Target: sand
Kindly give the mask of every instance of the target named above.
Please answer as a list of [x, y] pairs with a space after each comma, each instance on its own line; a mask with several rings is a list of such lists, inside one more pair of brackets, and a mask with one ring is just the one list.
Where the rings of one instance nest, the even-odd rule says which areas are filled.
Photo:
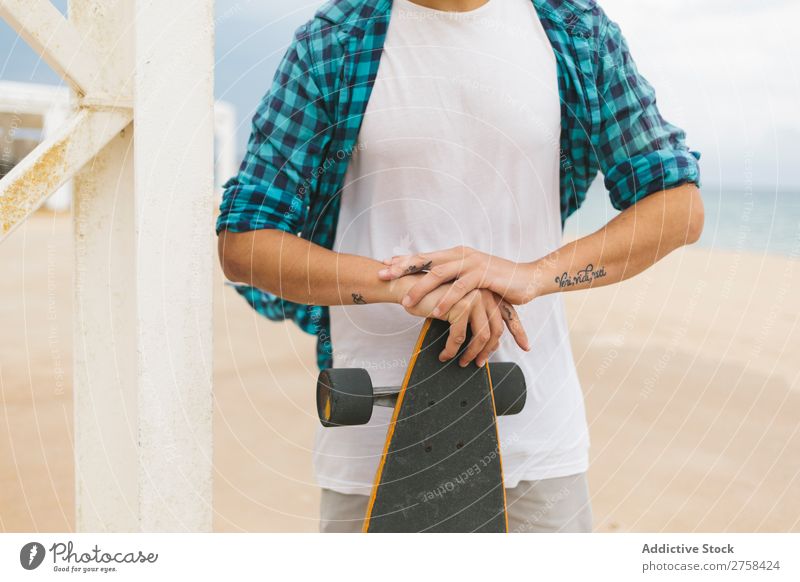
[[[642, 276], [621, 285], [566, 295], [574, 354], [585, 393], [592, 440], [590, 479], [596, 531], [800, 531], [800, 292], [800, 261], [782, 257], [686, 248], [674, 254]], [[71, 230], [69, 217], [40, 213], [0, 247], [0, 531], [62, 531], [74, 528], [72, 440]], [[215, 281], [215, 446], [214, 526], [217, 531], [315, 531], [319, 493], [312, 480], [310, 453], [316, 421], [313, 401], [315, 340], [289, 325], [271, 323], [255, 315], [217, 273]]]

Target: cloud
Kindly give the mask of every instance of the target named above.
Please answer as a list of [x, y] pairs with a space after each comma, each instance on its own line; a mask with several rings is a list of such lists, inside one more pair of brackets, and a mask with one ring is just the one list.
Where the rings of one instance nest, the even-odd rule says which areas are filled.
[[702, 3], [685, 0], [607, 0], [600, 2], [612, 18], [620, 23], [641, 70], [656, 88], [664, 115], [687, 130], [690, 144], [704, 152], [703, 168], [706, 178], [724, 183], [740, 181], [744, 166], [752, 167], [755, 181], [786, 187], [800, 187], [800, 165], [787, 163], [795, 154], [800, 122], [800, 67], [800, 49], [794, 40], [796, 23], [800, 20], [800, 4], [795, 1], [771, 1], [742, 0], [734, 4], [721, 0], [706, 0]]

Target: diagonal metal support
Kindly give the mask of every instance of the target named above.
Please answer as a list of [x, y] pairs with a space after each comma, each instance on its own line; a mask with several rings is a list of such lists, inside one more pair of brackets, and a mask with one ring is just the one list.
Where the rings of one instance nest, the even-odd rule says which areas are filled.
[[79, 95], [106, 93], [97, 73], [102, 70], [98, 59], [91, 48], [84, 41], [75, 28], [52, 4], [49, 0], [0, 0], [0, 18], [4, 18], [24, 40], [63, 78], [70, 83]]
[[120, 110], [96, 111], [81, 109], [75, 114], [49, 138], [38, 146], [5, 176], [0, 182], [0, 243], [9, 235], [32, 213], [41, 206], [49, 195], [71, 178], [105, 146], [114, 136], [132, 122], [132, 112], [126, 109]]

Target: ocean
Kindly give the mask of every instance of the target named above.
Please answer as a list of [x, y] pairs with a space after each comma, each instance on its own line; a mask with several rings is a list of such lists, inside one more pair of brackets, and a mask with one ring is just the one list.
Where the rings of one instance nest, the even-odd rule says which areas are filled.
[[[697, 246], [728, 251], [777, 254], [800, 258], [800, 191], [761, 189], [757, 190], [704, 186], [702, 190], [706, 216], [704, 232]], [[572, 239], [586, 235], [597, 230], [619, 213], [609, 203], [607, 194], [595, 184], [590, 191], [582, 207], [568, 219], [565, 229], [565, 238]]]

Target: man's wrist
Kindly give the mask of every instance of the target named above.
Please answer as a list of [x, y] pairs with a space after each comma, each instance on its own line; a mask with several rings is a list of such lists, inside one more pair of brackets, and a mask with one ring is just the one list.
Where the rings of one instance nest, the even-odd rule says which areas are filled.
[[543, 283], [545, 279], [545, 266], [541, 260], [537, 260], [529, 263], [524, 263], [520, 265], [521, 278], [522, 285], [519, 291], [520, 299], [520, 304], [526, 304], [543, 294], [544, 290]]
[[417, 275], [409, 275], [387, 282], [389, 299], [388, 302], [400, 305], [403, 299], [422, 276], [421, 273]]
[[537, 262], [519, 263], [504, 260], [500, 265], [500, 269], [491, 276], [491, 283], [487, 288], [510, 303], [516, 305], [522, 305], [528, 303], [537, 297], [540, 289], [537, 278], [538, 269]]

